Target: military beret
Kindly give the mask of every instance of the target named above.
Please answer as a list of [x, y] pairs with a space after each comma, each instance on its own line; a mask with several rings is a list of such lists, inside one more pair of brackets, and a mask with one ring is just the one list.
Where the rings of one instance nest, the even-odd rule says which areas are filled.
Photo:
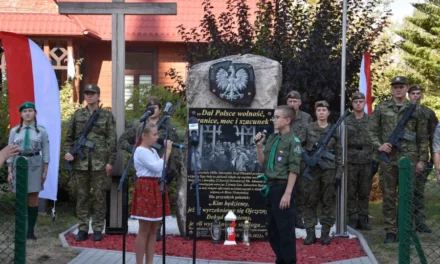
[[159, 107], [161, 106], [159, 98], [156, 96], [149, 96], [146, 100], [146, 104], [148, 108], [148, 106], [159, 105]]
[[397, 76], [393, 78], [392, 77], [391, 85], [398, 84], [403, 84], [408, 85], [408, 81], [406, 77], [402, 76]]
[[352, 97], [352, 101], [359, 99], [365, 99], [365, 95], [363, 93], [359, 92], [354, 92], [356, 93], [353, 93]]
[[97, 85], [93, 84], [88, 84], [84, 89], [83, 93], [84, 91], [84, 93], [87, 92], [100, 93], [100, 89]]
[[25, 109], [31, 109], [29, 108], [35, 109], [35, 104], [32, 102], [26, 101], [28, 102], [26, 102], [21, 105], [20, 104], [19, 111], [20, 112], [21, 112]]
[[411, 86], [410, 87], [408, 91], [408, 93], [411, 93], [412, 91], [416, 91], [418, 90], [423, 91], [421, 87], [419, 86], [421, 85], [415, 84]]
[[327, 107], [325, 108], [329, 109], [329, 104], [324, 100], [320, 100], [322, 101], [317, 101], [315, 104], [315, 109], [319, 107]]
[[292, 92], [289, 92], [286, 98], [287, 99], [291, 98], [293, 99], [297, 99], [301, 100], [301, 96], [300, 96], [299, 92], [295, 91], [290, 91]]

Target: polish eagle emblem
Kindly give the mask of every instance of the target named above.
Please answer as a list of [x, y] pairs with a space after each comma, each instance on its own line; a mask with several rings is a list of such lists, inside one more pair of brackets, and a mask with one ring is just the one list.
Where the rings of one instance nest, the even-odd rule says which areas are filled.
[[253, 69], [251, 65], [246, 63], [233, 63], [230, 61], [223, 61], [215, 64], [211, 66], [209, 75], [210, 77], [210, 90], [220, 98], [233, 104], [241, 105], [239, 104], [250, 105], [255, 95], [255, 78]]

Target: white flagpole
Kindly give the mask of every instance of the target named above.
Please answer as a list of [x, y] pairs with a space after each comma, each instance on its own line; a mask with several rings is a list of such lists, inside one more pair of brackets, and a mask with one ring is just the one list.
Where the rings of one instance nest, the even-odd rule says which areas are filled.
[[[341, 185], [338, 189], [337, 193], [337, 197], [336, 232], [332, 235], [340, 237], [347, 237], [346, 214], [346, 205], [347, 183], [347, 169], [346, 162], [347, 164], [346, 154], [347, 152], [346, 147], [346, 133], [345, 122], [343, 122], [340, 130], [342, 150], [343, 171]], [[343, 17], [342, 40], [342, 45], [341, 68], [341, 90], [340, 95], [341, 99], [340, 108], [340, 112], [341, 116], [345, 113], [345, 93], [346, 71], [346, 46], [347, 24], [347, 0], [343, 0]]]

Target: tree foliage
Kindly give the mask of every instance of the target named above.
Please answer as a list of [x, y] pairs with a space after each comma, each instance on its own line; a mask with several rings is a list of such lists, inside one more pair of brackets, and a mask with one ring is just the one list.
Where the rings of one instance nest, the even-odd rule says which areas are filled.
[[[319, 0], [316, 5], [309, 5], [306, 0], [280, 1], [259, 0], [257, 4], [255, 21], [251, 22], [249, 3], [245, 0], [227, 0], [227, 8], [217, 18], [213, 12], [214, 8], [210, 0], [204, 0], [202, 6], [205, 12], [199, 27], [187, 29], [183, 24], [178, 27], [178, 31], [186, 45], [186, 50], [182, 52], [185, 61], [191, 65], [231, 55], [251, 53], [264, 56], [279, 61], [283, 67], [283, 77], [280, 98], [292, 90], [298, 90], [302, 95], [304, 108], [310, 108], [315, 101], [325, 99], [332, 105], [334, 109], [339, 110], [339, 99], [341, 83], [341, 69], [342, 1], [326, 0]], [[359, 69], [363, 53], [369, 50], [372, 55], [372, 60], [377, 61], [385, 54], [390, 53], [393, 47], [383, 42], [376, 40], [382, 33], [387, 24], [387, 19], [391, 14], [387, 11], [380, 11], [381, 1], [377, 0], [349, 0], [348, 6], [347, 53], [346, 83], [348, 97], [357, 87]], [[170, 76], [175, 79], [179, 75], [174, 71]]]

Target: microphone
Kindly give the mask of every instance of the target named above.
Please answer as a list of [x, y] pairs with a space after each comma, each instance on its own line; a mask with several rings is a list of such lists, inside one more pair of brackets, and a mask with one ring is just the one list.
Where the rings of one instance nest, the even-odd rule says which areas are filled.
[[196, 117], [190, 117], [188, 121], [189, 135], [190, 135], [191, 143], [193, 146], [197, 146], [199, 142], [198, 134], [199, 132], [199, 123]]
[[[182, 145], [176, 143], [172, 143], [172, 147], [175, 148], [181, 149], [185, 149], [186, 148]], [[162, 146], [165, 146], [165, 142], [164, 142], [165, 140], [161, 138], [158, 138], [157, 141], [158, 144]]]
[[167, 102], [164, 110], [164, 113], [168, 113], [173, 104], [171, 102]]
[[149, 117], [154, 114], [155, 110], [155, 108], [153, 107], [148, 107], [146, 111], [140, 119], [139, 123], [140, 122], [144, 122]]
[[[254, 142], [253, 140], [252, 145], [256, 145], [262, 138], [261, 138], [257, 140], [254, 139]], [[264, 130], [261, 132], [266, 136], [267, 136], [267, 132], [268, 131]]]

